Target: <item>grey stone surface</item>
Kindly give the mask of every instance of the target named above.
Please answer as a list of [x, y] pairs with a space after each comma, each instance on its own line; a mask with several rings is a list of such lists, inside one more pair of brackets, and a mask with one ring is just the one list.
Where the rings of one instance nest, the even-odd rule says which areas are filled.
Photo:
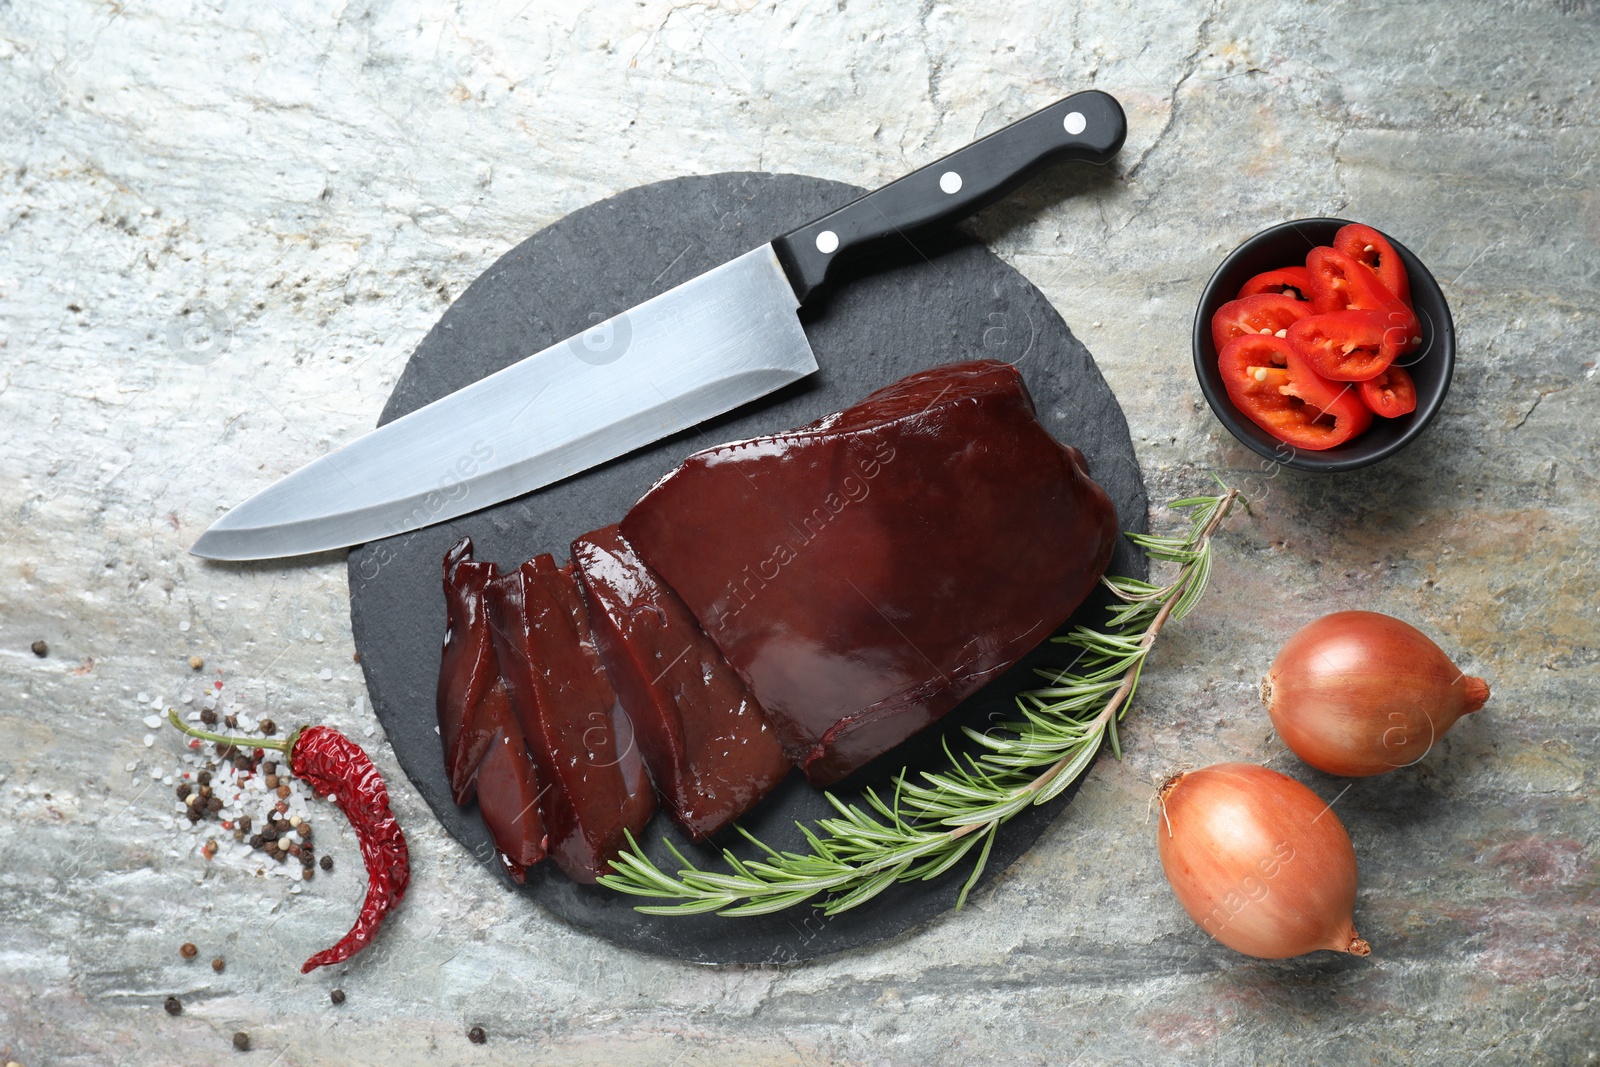
[[[1600, 921], [1595, 830], [1597, 403], [1593, 339], [1600, 316], [1599, 9], [1593, 2], [1359, 4], [1102, 2], [987, 7], [907, 2], [504, 4], [0, 0], [0, 1010], [0, 1052], [23, 1064], [218, 1062], [245, 1028], [263, 1062], [817, 1063], [1581, 1063], [1595, 1060]], [[1255, 507], [1229, 525], [1208, 605], [1164, 639], [1125, 734], [1125, 761], [1103, 764], [1037, 847], [961, 914], [881, 947], [794, 968], [703, 969], [632, 955], [568, 930], [466, 863], [400, 776], [366, 705], [352, 657], [343, 560], [217, 568], [184, 553], [220, 508], [372, 425], [406, 356], [452, 296], [514, 242], [579, 205], [660, 176], [762, 168], [877, 184], [1080, 86], [1113, 91], [1129, 110], [1130, 136], [1114, 182], [1070, 202], [1031, 187], [977, 219], [973, 228], [1037, 283], [1091, 348], [1124, 404], [1154, 500], [1198, 490], [1215, 470], [1254, 493]], [[1214, 263], [1243, 236], [1288, 216], [1360, 217], [1403, 238], [1444, 283], [1459, 329], [1460, 366], [1443, 414], [1425, 437], [1398, 459], [1339, 479], [1265, 470], [1210, 417], [1191, 378], [1186, 336], [1194, 298]], [[283, 720], [322, 719], [364, 738], [389, 776], [417, 861], [413, 893], [378, 945], [343, 975], [298, 976], [297, 961], [344, 931], [360, 893], [352, 840], [319, 808], [319, 840], [346, 865], [297, 893], [228, 855], [207, 863], [172, 822], [170, 789], [149, 777], [177, 761], [171, 736], [146, 745], [137, 698], [199, 692], [216, 667], [241, 704]], [[1356, 920], [1375, 955], [1258, 964], [1213, 945], [1190, 924], [1161, 880], [1146, 810], [1156, 780], [1222, 758], [1268, 762], [1334, 799], [1363, 861]], [[1352, 606], [1384, 610], [1421, 624], [1495, 689], [1495, 697], [1414, 770], [1350, 785], [1309, 772], [1271, 736], [1253, 685], [1285, 634], [1321, 612]], [[178, 959], [183, 940], [202, 946], [199, 965]]]

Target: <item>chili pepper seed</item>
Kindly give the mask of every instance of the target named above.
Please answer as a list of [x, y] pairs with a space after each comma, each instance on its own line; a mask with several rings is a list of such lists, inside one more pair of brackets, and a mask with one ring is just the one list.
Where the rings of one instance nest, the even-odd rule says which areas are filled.
[[198, 951], [197, 947], [193, 943], [185, 942], [180, 947], [179, 951], [181, 956], [186, 960], [195, 958]]
[[204, 663], [203, 659], [197, 655], [189, 656], [188, 664], [191, 669], [197, 671], [203, 669]]
[[468, 1030], [467, 1035], [468, 1039], [471, 1043], [480, 1045], [485, 1043], [487, 1038], [484, 1029], [480, 1026], [473, 1026]]
[[183, 1010], [181, 1001], [176, 996], [170, 996], [165, 999], [164, 1006], [166, 1013], [172, 1016], [176, 1016], [181, 1014]]
[[214, 972], [221, 973], [225, 970], [225, 960], [221, 957], [216, 957], [211, 962], [211, 966]]
[[245, 1032], [241, 1031], [235, 1033], [232, 1038], [232, 1043], [234, 1048], [239, 1051], [248, 1051], [250, 1048], [250, 1040], [249, 1035]]

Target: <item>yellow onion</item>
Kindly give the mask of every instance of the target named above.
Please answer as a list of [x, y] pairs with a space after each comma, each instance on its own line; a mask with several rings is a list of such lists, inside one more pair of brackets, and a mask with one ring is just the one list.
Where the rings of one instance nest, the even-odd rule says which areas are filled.
[[1349, 837], [1330, 807], [1307, 787], [1275, 771], [1251, 764], [1225, 763], [1180, 775], [1167, 782], [1160, 794], [1162, 814], [1158, 827], [1158, 850], [1165, 875], [1186, 912], [1206, 932], [1226, 946], [1257, 958], [1280, 959], [1324, 949], [1366, 956], [1371, 947], [1357, 935], [1352, 919], [1357, 883], [1356, 858]]
[[1279, 736], [1304, 762], [1329, 773], [1347, 776], [1370, 776], [1418, 762], [1461, 716], [1479, 709], [1490, 696], [1485, 680], [1467, 676], [1423, 632], [1391, 616], [1365, 611], [1344, 611], [1324, 616], [1296, 632], [1280, 651], [1262, 684], [1262, 696]]

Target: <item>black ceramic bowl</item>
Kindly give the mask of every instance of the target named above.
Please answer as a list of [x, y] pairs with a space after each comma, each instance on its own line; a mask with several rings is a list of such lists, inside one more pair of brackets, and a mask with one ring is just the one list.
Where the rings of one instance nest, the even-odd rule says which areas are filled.
[[1332, 245], [1335, 232], [1349, 221], [1327, 217], [1287, 221], [1252, 236], [1226, 257], [1206, 285], [1197, 308], [1192, 337], [1193, 358], [1200, 387], [1216, 416], [1236, 438], [1260, 455], [1288, 467], [1311, 471], [1346, 471], [1375, 463], [1399, 451], [1419, 435], [1439, 410], [1450, 385], [1455, 357], [1455, 338], [1449, 309], [1438, 283], [1420, 260], [1398, 241], [1386, 234], [1408, 271], [1413, 306], [1421, 326], [1423, 341], [1419, 348], [1399, 360], [1415, 381], [1418, 405], [1412, 413], [1393, 419], [1375, 417], [1370, 428], [1345, 444], [1319, 452], [1290, 447], [1255, 424], [1234, 406], [1224, 386], [1211, 336], [1211, 318], [1223, 304], [1235, 298], [1242, 285], [1256, 273], [1291, 265], [1303, 265], [1308, 251], [1319, 245]]

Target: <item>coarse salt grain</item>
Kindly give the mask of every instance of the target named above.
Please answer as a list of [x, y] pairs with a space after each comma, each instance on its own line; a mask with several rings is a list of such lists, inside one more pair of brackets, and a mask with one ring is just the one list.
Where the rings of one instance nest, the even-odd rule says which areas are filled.
[[128, 772], [133, 772], [137, 770], [138, 766], [138, 761], [129, 761], [124, 769]]
[[152, 779], [159, 780], [163, 778], [164, 772], [159, 768], [151, 768], [150, 772], [150, 776]]
[[151, 714], [144, 717], [143, 722], [146, 727], [150, 729], [156, 729], [160, 727], [163, 721], [160, 716]]
[[179, 623], [178, 629], [182, 632], [188, 632], [191, 627], [189, 620], [184, 620]]
[[149, 694], [141, 691], [137, 695], [136, 699], [139, 704], [145, 704], [149, 702]]
[[329, 668], [324, 668], [319, 673], [319, 678], [325, 681], [333, 679], [333, 671]]
[[155, 734], [146, 734], [143, 739], [143, 743], [145, 747], [153, 747], [155, 742]]

